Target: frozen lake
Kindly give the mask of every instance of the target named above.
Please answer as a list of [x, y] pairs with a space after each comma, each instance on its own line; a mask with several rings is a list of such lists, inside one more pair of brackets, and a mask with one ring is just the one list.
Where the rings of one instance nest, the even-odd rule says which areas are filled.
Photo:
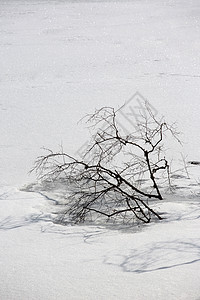
[[[177, 121], [185, 142], [182, 152], [186, 155], [188, 160], [200, 160], [200, 124], [199, 120], [200, 102], [200, 0], [72, 1], [1, 0], [0, 5], [0, 239], [0, 266], [1, 270], [0, 300], [71, 300], [76, 299], [81, 300], [155, 300], [198, 300], [200, 293], [199, 199], [199, 165], [193, 166], [197, 178], [176, 177], [178, 184], [174, 194], [166, 195], [165, 200], [156, 204], [156, 209], [167, 217], [160, 223], [153, 223], [144, 227], [138, 226], [129, 230], [116, 230], [103, 226], [61, 226], [52, 222], [52, 214], [57, 209], [41, 192], [29, 193], [19, 190], [23, 185], [35, 179], [27, 174], [37, 156], [41, 154], [41, 147], [51, 148], [57, 150], [61, 144], [66, 152], [74, 154], [89, 136], [83, 124], [77, 124], [80, 118], [103, 106], [112, 106], [118, 109], [138, 91], [142, 95], [149, 101], [154, 108], [172, 122]], [[133, 98], [130, 104], [132, 111], [138, 105], [137, 98]], [[180, 154], [177, 149], [172, 155]]]
[[[0, 171], [1, 177], [4, 183], [21, 183], [27, 179], [27, 172], [36, 156], [40, 154], [40, 147], [58, 147], [61, 143], [70, 152], [74, 153], [84, 142], [84, 135], [81, 126], [77, 127], [77, 121], [86, 114], [103, 105], [109, 105], [118, 108], [138, 90], [154, 106], [171, 121], [178, 121], [180, 130], [184, 132], [187, 145], [185, 145], [186, 153], [190, 152], [191, 142], [193, 146], [192, 159], [199, 159], [199, 153], [199, 99], [200, 93], [199, 89], [200, 75], [199, 71], [200, 57], [199, 53], [200, 43], [200, 28], [199, 24], [200, 4], [197, 0], [189, 1], [154, 1], [16, 1], [0, 1], [0, 54], [1, 58], [0, 89], [1, 138], [0, 147], [1, 166]], [[10, 175], [12, 171], [12, 180]]]

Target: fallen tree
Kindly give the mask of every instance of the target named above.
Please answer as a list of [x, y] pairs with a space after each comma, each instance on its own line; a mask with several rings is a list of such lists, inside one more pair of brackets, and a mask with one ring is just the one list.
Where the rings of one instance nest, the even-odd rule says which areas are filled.
[[56, 152], [49, 150], [47, 154], [37, 159], [34, 168], [41, 180], [47, 180], [62, 181], [67, 187], [68, 192], [65, 201], [65, 207], [62, 213], [61, 222], [69, 222], [78, 223], [88, 221], [94, 221], [99, 215], [107, 220], [126, 223], [133, 223], [137, 220], [148, 224], [152, 218], [160, 220], [163, 219], [156, 210], [152, 208], [152, 200], [156, 201], [163, 200], [158, 183], [160, 177], [167, 179], [170, 185], [170, 171], [169, 164], [165, 156], [165, 151], [164, 142], [168, 133], [178, 140], [175, 125], [168, 125], [162, 117], [159, 121], [153, 113], [148, 102], [144, 102], [144, 108], [140, 113], [140, 117], [137, 121], [132, 132], [125, 134], [119, 125], [117, 112], [111, 107], [104, 107], [98, 110], [93, 114], [87, 116], [87, 121], [94, 132], [88, 145], [82, 156], [78, 158], [70, 155], [64, 151]]

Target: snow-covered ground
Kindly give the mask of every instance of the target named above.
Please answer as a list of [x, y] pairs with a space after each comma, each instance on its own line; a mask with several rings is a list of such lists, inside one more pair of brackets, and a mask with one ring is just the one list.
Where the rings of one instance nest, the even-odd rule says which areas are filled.
[[[47, 199], [42, 194], [22, 191], [23, 187], [36, 179], [27, 174], [37, 156], [41, 154], [41, 147], [58, 149], [61, 144], [66, 151], [74, 154], [89, 136], [81, 123], [77, 125], [78, 120], [86, 114], [101, 106], [108, 105], [119, 108], [138, 90], [162, 114], [170, 121], [177, 121], [185, 142], [183, 151], [188, 160], [200, 160], [200, 124], [199, 120], [200, 102], [200, 50], [200, 0], [69, 1], [59, 0], [1, 0], [0, 6], [0, 191], [0, 300], [51, 299], [125, 299], [144, 300], [149, 299], [200, 300], [200, 207], [199, 203], [200, 191], [200, 166], [191, 166], [191, 179], [181, 178], [176, 179], [177, 188], [174, 194], [165, 196], [166, 200], [159, 204], [159, 210], [168, 217], [160, 223], [128, 229], [97, 226], [60, 226], [52, 223], [52, 213], [55, 208], [53, 201]], [[133, 109], [138, 104], [134, 98], [130, 105]]]

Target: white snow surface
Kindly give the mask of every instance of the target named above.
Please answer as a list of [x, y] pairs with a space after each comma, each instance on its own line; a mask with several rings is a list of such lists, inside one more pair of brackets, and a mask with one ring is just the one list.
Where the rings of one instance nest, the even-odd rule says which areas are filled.
[[[187, 160], [200, 160], [200, 125], [199, 121], [200, 101], [200, 4], [199, 0], [68, 1], [62, 0], [1, 0], [0, 5], [0, 187], [0, 300], [54, 300], [89, 299], [178, 300], [200, 300], [200, 165], [190, 167], [191, 177], [187, 178], [186, 174], [175, 179], [176, 189], [173, 194], [165, 193], [163, 201], [156, 204], [156, 208], [166, 217], [163, 221], [133, 228], [100, 225], [64, 226], [52, 223], [53, 213], [56, 209], [55, 203], [41, 193], [27, 192], [21, 189], [27, 184], [35, 181], [35, 177], [27, 175], [36, 157], [42, 153], [41, 147], [58, 149], [61, 144], [68, 153], [74, 154], [88, 138], [88, 134], [82, 123], [76, 124], [85, 114], [93, 112], [95, 108], [107, 105], [119, 108], [138, 90], [169, 122], [177, 121], [185, 142], [182, 151], [187, 156]], [[173, 155], [178, 156], [180, 149], [174, 149]], [[132, 107], [138, 104], [132, 101]]]

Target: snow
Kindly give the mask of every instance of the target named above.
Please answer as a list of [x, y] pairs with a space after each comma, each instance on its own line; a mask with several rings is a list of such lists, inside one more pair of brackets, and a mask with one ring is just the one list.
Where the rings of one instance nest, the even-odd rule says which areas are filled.
[[[27, 175], [36, 157], [41, 154], [43, 146], [57, 150], [61, 144], [67, 152], [74, 154], [89, 136], [82, 123], [76, 124], [86, 113], [93, 112], [95, 108], [108, 105], [120, 108], [137, 90], [169, 121], [177, 121], [185, 142], [182, 150], [177, 149], [172, 153], [176, 156], [182, 151], [188, 160], [200, 161], [199, 87], [200, 41], [200, 4], [199, 0], [105, 1], [73, 1], [5, 0], [0, 2], [0, 130], [1, 134], [0, 147], [0, 270], [0, 300], [41, 299], [141, 299], [200, 300], [200, 235], [199, 228], [200, 212], [199, 199], [200, 165], [195, 165], [190, 168], [191, 178], [181, 177], [174, 180], [176, 187], [174, 194], [165, 193], [165, 200], [155, 205], [166, 218], [161, 222], [133, 228], [126, 228], [100, 225], [62, 226], [51, 222], [56, 208], [54, 202], [37, 192], [27, 192], [22, 188], [35, 180], [34, 175]], [[136, 104], [134, 98], [131, 104], [133, 108]]]
[[43, 197], [34, 194], [9, 190], [5, 201], [6, 205], [1, 204], [1, 246], [0, 250], [1, 264], [1, 299], [8, 299], [151, 299], [197, 299], [200, 292], [199, 282], [200, 278], [199, 270], [200, 258], [199, 223], [199, 202], [187, 201], [174, 202], [174, 200], [164, 203], [163, 208], [170, 215], [161, 223], [139, 228], [109, 228], [102, 226], [64, 226], [53, 224], [46, 208], [47, 204]]

